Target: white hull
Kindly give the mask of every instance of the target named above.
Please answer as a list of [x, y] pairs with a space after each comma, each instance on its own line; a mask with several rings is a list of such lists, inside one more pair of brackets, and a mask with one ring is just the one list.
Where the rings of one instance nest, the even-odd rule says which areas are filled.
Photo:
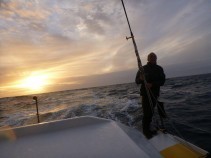
[[[57, 121], [22, 127], [0, 130], [0, 158], [22, 158], [27, 157], [34, 158], [83, 158], [119, 158], [117, 157], [126, 158], [157, 158], [165, 156], [165, 154], [169, 155], [168, 149], [178, 144], [178, 142], [172, 135], [160, 133], [158, 135], [149, 140], [148, 140], [138, 131], [132, 128], [127, 127], [119, 123], [110, 120], [92, 117], [80, 117], [76, 118]], [[196, 148], [200, 150], [200, 156], [208, 154], [207, 152], [197, 147]], [[173, 149], [177, 152], [178, 147]]]

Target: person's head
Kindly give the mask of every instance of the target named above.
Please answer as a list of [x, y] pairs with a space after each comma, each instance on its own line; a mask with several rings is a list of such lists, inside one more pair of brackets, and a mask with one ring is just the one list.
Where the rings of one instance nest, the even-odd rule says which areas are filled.
[[151, 52], [148, 56], [147, 61], [148, 59], [148, 62], [152, 64], [156, 64], [157, 62], [157, 57], [155, 53], [153, 52]]

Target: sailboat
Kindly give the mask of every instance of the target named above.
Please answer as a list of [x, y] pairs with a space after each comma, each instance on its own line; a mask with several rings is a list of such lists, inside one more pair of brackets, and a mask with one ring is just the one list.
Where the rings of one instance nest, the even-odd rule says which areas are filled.
[[[153, 138], [148, 139], [138, 130], [124, 125], [118, 122], [112, 120], [89, 116], [77, 117], [56, 121], [39, 123], [39, 114], [38, 116], [38, 124], [12, 128], [0, 129], [0, 157], [3, 158], [66, 158], [163, 158], [200, 158], [207, 157], [208, 152], [180, 138], [169, 133], [164, 130], [158, 129], [157, 134], [152, 137]], [[142, 67], [134, 37], [131, 29], [124, 5], [123, 0], [122, 1], [131, 34], [131, 37], [126, 39], [132, 38], [140, 70]], [[38, 98], [34, 97], [35, 101]]]

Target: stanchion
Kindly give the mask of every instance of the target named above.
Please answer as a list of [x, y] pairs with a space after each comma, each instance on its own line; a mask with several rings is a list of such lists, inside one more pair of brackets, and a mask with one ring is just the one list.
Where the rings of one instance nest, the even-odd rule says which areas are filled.
[[36, 95], [35, 97], [34, 95], [33, 100], [35, 100], [37, 113], [37, 120], [39, 124], [40, 122], [39, 115], [38, 104], [38, 100]]

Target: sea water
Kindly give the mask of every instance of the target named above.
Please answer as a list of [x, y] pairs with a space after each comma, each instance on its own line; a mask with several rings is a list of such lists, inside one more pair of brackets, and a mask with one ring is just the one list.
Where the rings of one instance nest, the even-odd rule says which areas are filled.
[[[93, 116], [115, 120], [124, 124], [140, 130], [142, 122], [142, 115], [143, 117], [141, 99], [139, 93], [139, 87], [134, 83], [125, 83], [127, 84], [122, 84], [99, 87], [63, 91], [36, 95], [38, 98], [39, 113], [41, 122], [45, 122], [81, 116]], [[210, 152], [211, 152], [211, 74], [190, 76], [167, 79], [165, 84], [161, 89], [160, 101], [164, 102], [165, 109], [168, 116], [168, 119], [164, 121], [166, 127], [169, 132], [178, 136]], [[23, 96], [0, 98], [0, 127], [7, 126], [14, 127], [28, 125], [37, 123], [36, 110], [35, 102], [32, 94], [27, 96]]]

